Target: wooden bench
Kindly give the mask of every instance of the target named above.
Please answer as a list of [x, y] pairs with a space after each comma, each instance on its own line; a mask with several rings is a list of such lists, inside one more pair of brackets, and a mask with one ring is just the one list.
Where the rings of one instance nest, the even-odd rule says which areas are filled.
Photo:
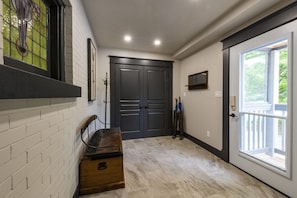
[[123, 165], [123, 160], [122, 141], [120, 128], [103, 129], [97, 130], [88, 142], [84, 141], [83, 135], [88, 128], [91, 123], [95, 121], [95, 123], [98, 116], [94, 115], [89, 118], [81, 129], [81, 138], [85, 145], [87, 146], [86, 151], [80, 163], [79, 169], [80, 189], [80, 195], [96, 193], [125, 187]]

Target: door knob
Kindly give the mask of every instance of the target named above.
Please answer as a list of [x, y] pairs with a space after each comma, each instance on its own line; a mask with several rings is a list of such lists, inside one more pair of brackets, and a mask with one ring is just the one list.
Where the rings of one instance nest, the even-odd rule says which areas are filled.
[[237, 118], [239, 116], [237, 116], [233, 113], [229, 115], [230, 117]]

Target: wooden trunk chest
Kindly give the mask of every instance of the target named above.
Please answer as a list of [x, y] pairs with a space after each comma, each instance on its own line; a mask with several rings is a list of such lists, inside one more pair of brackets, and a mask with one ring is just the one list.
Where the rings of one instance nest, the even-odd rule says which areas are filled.
[[80, 183], [80, 195], [96, 193], [104, 191], [116, 189], [125, 187], [123, 165], [123, 159], [122, 144], [121, 133], [119, 128], [113, 128], [111, 129], [105, 129], [97, 131], [96, 133], [99, 133], [100, 138], [97, 148], [88, 148], [83, 158], [80, 163], [79, 171]]

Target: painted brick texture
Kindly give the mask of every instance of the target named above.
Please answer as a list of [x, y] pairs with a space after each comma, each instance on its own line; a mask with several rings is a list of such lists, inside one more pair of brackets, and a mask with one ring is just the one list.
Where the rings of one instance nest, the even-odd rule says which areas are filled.
[[[78, 164], [83, 152], [84, 147], [81, 142], [79, 130], [83, 120], [88, 116], [94, 114], [99, 114], [98, 102], [89, 103], [87, 99], [87, 38], [91, 38], [94, 42], [93, 36], [82, 6], [81, 2], [76, 0], [70, 0], [72, 7], [72, 11], [65, 14], [72, 15], [72, 20], [67, 23], [67, 34], [72, 29], [72, 35], [68, 35], [66, 39], [73, 38], [72, 42], [68, 42], [66, 52], [68, 56], [66, 62], [66, 81], [74, 84], [82, 88], [82, 98], [38, 99], [0, 100], [0, 198], [51, 198], [55, 197], [64, 198], [71, 198], [78, 184]], [[0, 63], [3, 64], [2, 28], [1, 28], [0, 41]], [[2, 25], [2, 1], [0, 1], [0, 28]], [[100, 99], [97, 95], [97, 100], [103, 100]]]

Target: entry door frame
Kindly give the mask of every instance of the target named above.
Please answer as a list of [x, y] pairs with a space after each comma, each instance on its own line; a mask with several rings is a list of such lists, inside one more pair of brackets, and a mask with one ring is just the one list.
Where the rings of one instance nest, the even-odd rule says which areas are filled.
[[109, 56], [110, 60], [110, 113], [111, 127], [117, 126], [116, 125], [116, 116], [112, 116], [119, 112], [119, 110], [117, 105], [116, 96], [116, 92], [117, 90], [115, 86], [116, 84], [116, 73], [117, 65], [145, 66], [148, 68], [166, 68], [168, 71], [168, 77], [167, 81], [168, 89], [168, 102], [167, 100], [168, 107], [167, 112], [168, 110], [168, 117], [169, 119], [167, 124], [168, 124], [168, 136], [171, 132], [172, 128], [172, 79], [172, 73], [173, 61], [160, 60], [146, 59], [135, 58], [125, 57], [113, 56]]
[[297, 2], [295, 2], [282, 9], [264, 18], [255, 23], [236, 33], [228, 37], [221, 41], [223, 44], [223, 148], [219, 155], [224, 161], [229, 162], [229, 113], [230, 115], [229, 108], [229, 95], [230, 61], [230, 48], [233, 46], [252, 38], [274, 29], [278, 27], [286, 24], [292, 21], [297, 20]]

